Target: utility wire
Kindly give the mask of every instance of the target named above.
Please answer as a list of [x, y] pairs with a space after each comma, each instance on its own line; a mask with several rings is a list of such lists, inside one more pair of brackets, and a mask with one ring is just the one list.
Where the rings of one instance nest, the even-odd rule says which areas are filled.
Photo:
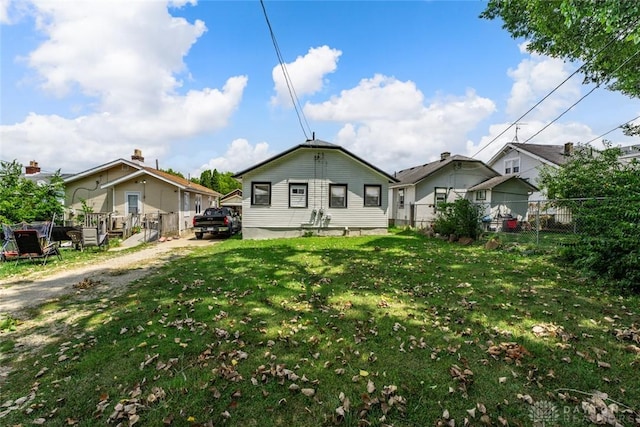
[[[525, 142], [526, 143], [533, 139], [536, 136], [546, 129], [571, 110], [575, 106], [583, 100], [598, 88], [602, 85], [599, 83], [563, 112], [537, 132], [527, 139]], [[639, 54], [640, 54], [640, 50], [638, 50], [615, 69], [612, 73], [614, 73], [624, 66], [632, 59]]]
[[634, 121], [640, 118], [640, 115], [632, 119], [615, 127], [608, 131], [586, 142], [585, 145], [588, 145], [596, 140], [597, 140], [603, 137], [616, 130], [621, 128], [625, 125], [629, 124]]
[[[591, 59], [583, 64], [559, 84], [550, 92], [517, 119], [504, 130], [478, 150], [472, 157], [475, 157], [508, 131], [510, 129], [537, 107], [576, 74], [580, 72], [586, 65], [595, 60], [597, 56], [609, 47], [613, 43], [619, 40], [623, 33], [627, 31], [630, 33], [640, 21], [639, 17], [631, 26], [626, 29], [622, 30], [617, 34], [603, 47], [594, 54]], [[559, 120], [558, 119], [579, 102], [595, 90], [595, 87], [586, 95], [582, 97], [579, 101], [575, 103], [566, 111], [553, 121]], [[551, 123], [534, 135], [535, 136], [548, 127]], [[628, 62], [630, 58], [629, 57], [618, 69]], [[528, 138], [526, 142], [527, 142], [532, 138]], [[599, 83], [596, 88], [600, 86]], [[631, 58], [636, 55], [634, 54]]]
[[280, 66], [282, 70], [285, 81], [301, 128], [306, 140], [310, 140], [306, 130], [312, 133], [306, 118], [299, 103], [298, 98], [292, 83], [280, 50], [273, 30], [270, 22], [267, 13], [263, 0], [260, 0], [260, 2], [263, 12], [270, 34]]

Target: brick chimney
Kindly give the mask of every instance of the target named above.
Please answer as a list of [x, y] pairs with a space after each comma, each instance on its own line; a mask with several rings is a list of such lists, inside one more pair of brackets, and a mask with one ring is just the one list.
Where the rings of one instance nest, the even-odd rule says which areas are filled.
[[131, 160], [140, 164], [143, 164], [144, 162], [144, 158], [140, 149], [134, 149], [134, 153], [131, 157]]
[[25, 173], [26, 175], [30, 175], [38, 173], [42, 170], [41, 169], [36, 161], [32, 160], [27, 167], [26, 165], [25, 168]]
[[574, 145], [572, 142], [568, 142], [564, 144], [564, 155], [567, 156], [571, 156], [573, 153], [574, 149]]
[[444, 152], [442, 153], [441, 154], [441, 161], [445, 160], [450, 157], [451, 153], [449, 152]]

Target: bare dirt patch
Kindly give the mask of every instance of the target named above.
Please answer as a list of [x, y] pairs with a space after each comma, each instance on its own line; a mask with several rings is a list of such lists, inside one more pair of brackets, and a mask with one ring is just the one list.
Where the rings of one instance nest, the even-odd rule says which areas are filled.
[[[192, 237], [150, 244], [143, 248], [134, 252], [119, 252], [114, 256], [99, 262], [75, 266], [49, 274], [0, 280], [0, 317], [15, 319], [18, 323], [16, 330], [3, 332], [3, 338], [13, 342], [14, 347], [11, 353], [19, 360], [21, 356], [45, 345], [54, 337], [58, 336], [73, 325], [77, 320], [89, 314], [94, 307], [85, 307], [77, 302], [92, 300], [100, 300], [100, 304], [106, 306], [111, 298], [126, 292], [129, 284], [150, 274], [166, 263], [190, 253], [196, 247], [209, 246], [220, 241], [215, 239], [198, 240]], [[52, 303], [66, 299], [61, 307], [44, 312], [40, 311], [35, 319], [31, 311], [47, 303]], [[0, 369], [0, 387], [11, 368], [3, 363]], [[4, 359], [0, 354], [0, 362]]]

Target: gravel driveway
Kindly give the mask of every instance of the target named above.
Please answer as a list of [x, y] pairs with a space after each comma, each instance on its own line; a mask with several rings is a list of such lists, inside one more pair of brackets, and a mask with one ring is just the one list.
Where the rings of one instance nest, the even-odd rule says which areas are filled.
[[[206, 239], [198, 240], [192, 236], [161, 242], [157, 242], [135, 252], [121, 253], [114, 257], [102, 261], [78, 265], [50, 274], [0, 280], [0, 315], [10, 315], [16, 318], [21, 318], [21, 312], [27, 308], [40, 305], [50, 300], [66, 295], [76, 293], [111, 293], [116, 294], [129, 283], [147, 275], [156, 268], [171, 260], [187, 253], [195, 247], [209, 246], [221, 241], [214, 239]], [[90, 287], [90, 292], [84, 292]]]

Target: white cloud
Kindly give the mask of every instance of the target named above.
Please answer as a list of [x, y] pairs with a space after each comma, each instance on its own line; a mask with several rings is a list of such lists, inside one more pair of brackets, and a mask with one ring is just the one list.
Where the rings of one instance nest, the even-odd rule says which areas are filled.
[[[298, 56], [294, 62], [285, 65], [287, 73], [298, 97], [309, 95], [316, 93], [323, 88], [324, 80], [324, 76], [335, 71], [337, 67], [337, 63], [342, 52], [336, 49], [332, 49], [325, 45], [317, 48], [311, 48], [305, 56]], [[291, 107], [292, 103], [288, 87], [281, 66], [278, 65], [273, 68], [272, 73], [276, 93], [271, 99], [272, 105], [286, 106]]]
[[391, 172], [437, 159], [442, 151], [461, 153], [465, 150], [468, 134], [482, 120], [488, 117], [496, 108], [491, 100], [478, 96], [473, 90], [469, 90], [462, 96], [442, 96], [425, 103], [424, 97], [412, 81], [403, 82], [391, 77], [377, 75], [372, 78], [362, 80], [357, 87], [342, 91], [340, 95], [320, 104], [306, 104], [305, 113], [311, 120], [345, 122], [334, 142], [361, 156], [387, 172]]
[[[78, 2], [32, 0], [31, 13], [35, 14], [36, 25], [46, 38], [38, 47], [27, 55], [27, 63], [37, 73], [41, 90], [59, 97], [85, 95], [85, 110], [93, 111], [78, 117], [67, 118], [56, 115], [43, 115], [33, 112], [21, 123], [0, 127], [0, 135], [3, 141], [3, 157], [21, 159], [36, 159], [44, 166], [48, 160], [65, 171], [76, 171], [80, 168], [127, 155], [135, 147], [151, 155], [166, 153], [170, 142], [212, 132], [223, 128], [238, 107], [248, 80], [246, 76], [230, 77], [222, 89], [205, 88], [180, 94], [181, 82], [177, 76], [188, 71], [183, 60], [192, 46], [207, 29], [200, 19], [192, 23], [169, 14], [168, 8], [195, 2], [190, 0], [124, 2], [115, 0]], [[47, 155], [54, 148], [57, 153], [74, 153], [69, 156]], [[94, 157], [91, 162], [82, 161], [87, 157]]]
[[10, 24], [11, 20], [9, 16], [9, 9], [11, 1], [12, 0], [0, 0], [0, 24]]
[[221, 172], [228, 171], [238, 172], [262, 161], [272, 156], [269, 150], [269, 144], [265, 142], [257, 143], [254, 147], [245, 139], [240, 138], [233, 141], [223, 156], [211, 159], [197, 170], [193, 172], [192, 176], [199, 176], [205, 170], [212, 170], [216, 169]]
[[[507, 113], [513, 118], [519, 117], [532, 107], [536, 103], [551, 92], [573, 72], [570, 65], [561, 59], [544, 56], [537, 54], [530, 54], [527, 58], [522, 60], [515, 69], [509, 69], [507, 74], [514, 81], [509, 99], [507, 103]], [[580, 96], [580, 89], [581, 85], [580, 76], [575, 76], [560, 86], [550, 97], [546, 99], [527, 116], [527, 120], [532, 119], [544, 120], [552, 119], [577, 100]], [[526, 53], [526, 42], [519, 46], [522, 53]]]

